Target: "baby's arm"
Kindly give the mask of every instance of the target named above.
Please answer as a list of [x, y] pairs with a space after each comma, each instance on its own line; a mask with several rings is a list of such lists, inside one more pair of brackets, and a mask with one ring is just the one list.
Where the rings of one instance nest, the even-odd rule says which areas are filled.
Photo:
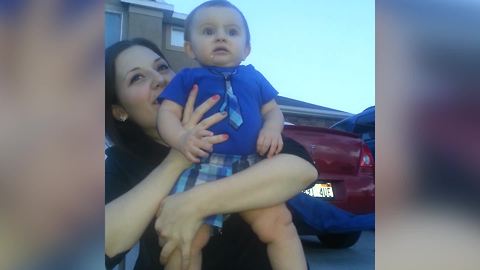
[[275, 100], [271, 100], [271, 101], [263, 105], [261, 109], [262, 114], [264, 121], [262, 129], [260, 131], [257, 141], [257, 152], [261, 155], [268, 153], [267, 157], [270, 158], [277, 154], [282, 150], [283, 146], [283, 141], [281, 135], [283, 129], [284, 119], [283, 115]]
[[199, 162], [198, 157], [205, 157], [209, 154], [205, 151], [211, 151], [212, 145], [201, 139], [204, 137], [213, 135], [213, 133], [204, 129], [184, 129], [180, 120], [182, 116], [183, 107], [172, 101], [168, 100], [164, 100], [160, 106], [157, 119], [157, 129], [161, 137], [167, 144], [183, 153], [187, 159], [193, 162]]

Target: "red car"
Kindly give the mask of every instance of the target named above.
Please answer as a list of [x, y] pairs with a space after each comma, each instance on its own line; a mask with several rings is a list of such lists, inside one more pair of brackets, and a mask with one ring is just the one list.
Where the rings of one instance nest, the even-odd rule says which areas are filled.
[[362, 230], [374, 228], [375, 193], [375, 181], [374, 158], [370, 150], [362, 139], [357, 135], [332, 129], [301, 126], [285, 126], [284, 134], [303, 145], [310, 154], [320, 175], [312, 187], [287, 202], [287, 204], [292, 212], [296, 226], [300, 234], [316, 234], [328, 247], [341, 248], [348, 247], [354, 244], [358, 239]]

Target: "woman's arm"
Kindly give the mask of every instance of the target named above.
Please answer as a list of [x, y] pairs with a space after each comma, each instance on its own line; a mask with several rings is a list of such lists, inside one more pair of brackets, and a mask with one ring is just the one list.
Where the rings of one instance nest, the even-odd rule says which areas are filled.
[[170, 214], [174, 213], [169, 211], [190, 213], [187, 214], [190, 216], [201, 218], [214, 214], [223, 213], [231, 213], [272, 206], [284, 202], [302, 190], [317, 178], [317, 172], [313, 165], [301, 158], [290, 154], [280, 154], [270, 159], [264, 159], [248, 169], [242, 171], [218, 181], [212, 182], [197, 186], [188, 191], [170, 196], [163, 201], [159, 219], [166, 218]]
[[109, 203], [105, 207], [105, 252], [107, 256], [112, 257], [131, 248], [138, 240], [151, 220], [158, 208], [160, 202], [168, 193], [183, 169], [187, 168], [188, 164], [178, 151], [172, 150], [164, 161], [151, 172], [147, 177], [131, 190]]
[[281, 154], [270, 159], [265, 159], [251, 167], [238, 173], [226, 178], [222, 181], [216, 182], [217, 186], [209, 185], [200, 185], [197, 189], [193, 189], [185, 194], [192, 200], [196, 202], [196, 210], [198, 215], [207, 216], [219, 213], [230, 213], [272, 206], [284, 202], [302, 190], [317, 178], [317, 171], [310, 163], [303, 159], [293, 155], [287, 154]]
[[290, 154], [280, 154], [270, 159], [266, 159], [243, 171], [221, 180], [200, 185], [186, 192], [169, 196], [162, 201], [155, 227], [162, 238], [167, 240], [161, 257], [168, 257], [169, 252], [180, 246], [183, 261], [189, 261], [190, 247], [191, 241], [203, 218], [213, 214], [238, 212], [253, 209], [267, 207], [284, 202], [306, 187], [317, 178], [317, 172], [313, 165], [301, 158]]

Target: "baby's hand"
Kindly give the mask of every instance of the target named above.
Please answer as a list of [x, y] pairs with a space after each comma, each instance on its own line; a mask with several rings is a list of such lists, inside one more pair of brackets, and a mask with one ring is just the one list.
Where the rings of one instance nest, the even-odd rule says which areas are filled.
[[196, 163], [200, 162], [200, 157], [207, 157], [209, 152], [213, 151], [213, 144], [205, 137], [213, 137], [213, 132], [203, 129], [192, 128], [194, 129], [186, 130], [180, 135], [180, 145], [179, 150], [183, 153], [186, 158], [192, 162]]
[[283, 142], [282, 138], [281, 133], [273, 129], [264, 127], [260, 132], [257, 141], [257, 151], [259, 155], [263, 156], [268, 152], [267, 158], [270, 158], [279, 153], [283, 148]]

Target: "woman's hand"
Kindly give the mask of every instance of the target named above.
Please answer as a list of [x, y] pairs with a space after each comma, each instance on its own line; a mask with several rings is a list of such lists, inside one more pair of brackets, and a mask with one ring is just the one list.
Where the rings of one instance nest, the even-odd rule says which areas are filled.
[[160, 256], [160, 263], [165, 264], [172, 253], [178, 247], [182, 255], [182, 269], [187, 269], [190, 261], [190, 256], [191, 244], [197, 231], [202, 223], [202, 217], [195, 205], [194, 200], [188, 196], [188, 192], [184, 192], [175, 195], [169, 196], [163, 200], [157, 214], [157, 219], [155, 223], [155, 228], [159, 236], [159, 244], [163, 247]]
[[[182, 115], [182, 125], [188, 135], [188, 140], [184, 143], [196, 148], [196, 152], [205, 150], [206, 151], [211, 152], [214, 144], [221, 143], [228, 139], [228, 135], [222, 134], [215, 135], [208, 130], [208, 128], [224, 119], [227, 115], [224, 113], [218, 113], [214, 114], [209, 117], [202, 120], [203, 115], [217, 103], [219, 99], [214, 96], [205, 101], [194, 110], [194, 106], [198, 91], [198, 86], [194, 85], [190, 93]], [[169, 158], [172, 158], [178, 162], [183, 162], [185, 168], [191, 165], [191, 162], [199, 162], [198, 155], [189, 154], [182, 150], [182, 155], [172, 149]]]
[[202, 120], [203, 115], [217, 103], [219, 99], [218, 95], [213, 96], [199, 106], [194, 111], [194, 105], [198, 92], [198, 86], [195, 84], [191, 91], [184, 109], [182, 119], [182, 124], [185, 130], [185, 133], [181, 134], [182, 148], [182, 152], [187, 158], [189, 160], [193, 162], [200, 162], [199, 157], [206, 157], [213, 149], [213, 144], [222, 142], [228, 139], [228, 135], [224, 134], [215, 135], [207, 129], [222, 120], [226, 117], [226, 113], [217, 113], [209, 117]]

